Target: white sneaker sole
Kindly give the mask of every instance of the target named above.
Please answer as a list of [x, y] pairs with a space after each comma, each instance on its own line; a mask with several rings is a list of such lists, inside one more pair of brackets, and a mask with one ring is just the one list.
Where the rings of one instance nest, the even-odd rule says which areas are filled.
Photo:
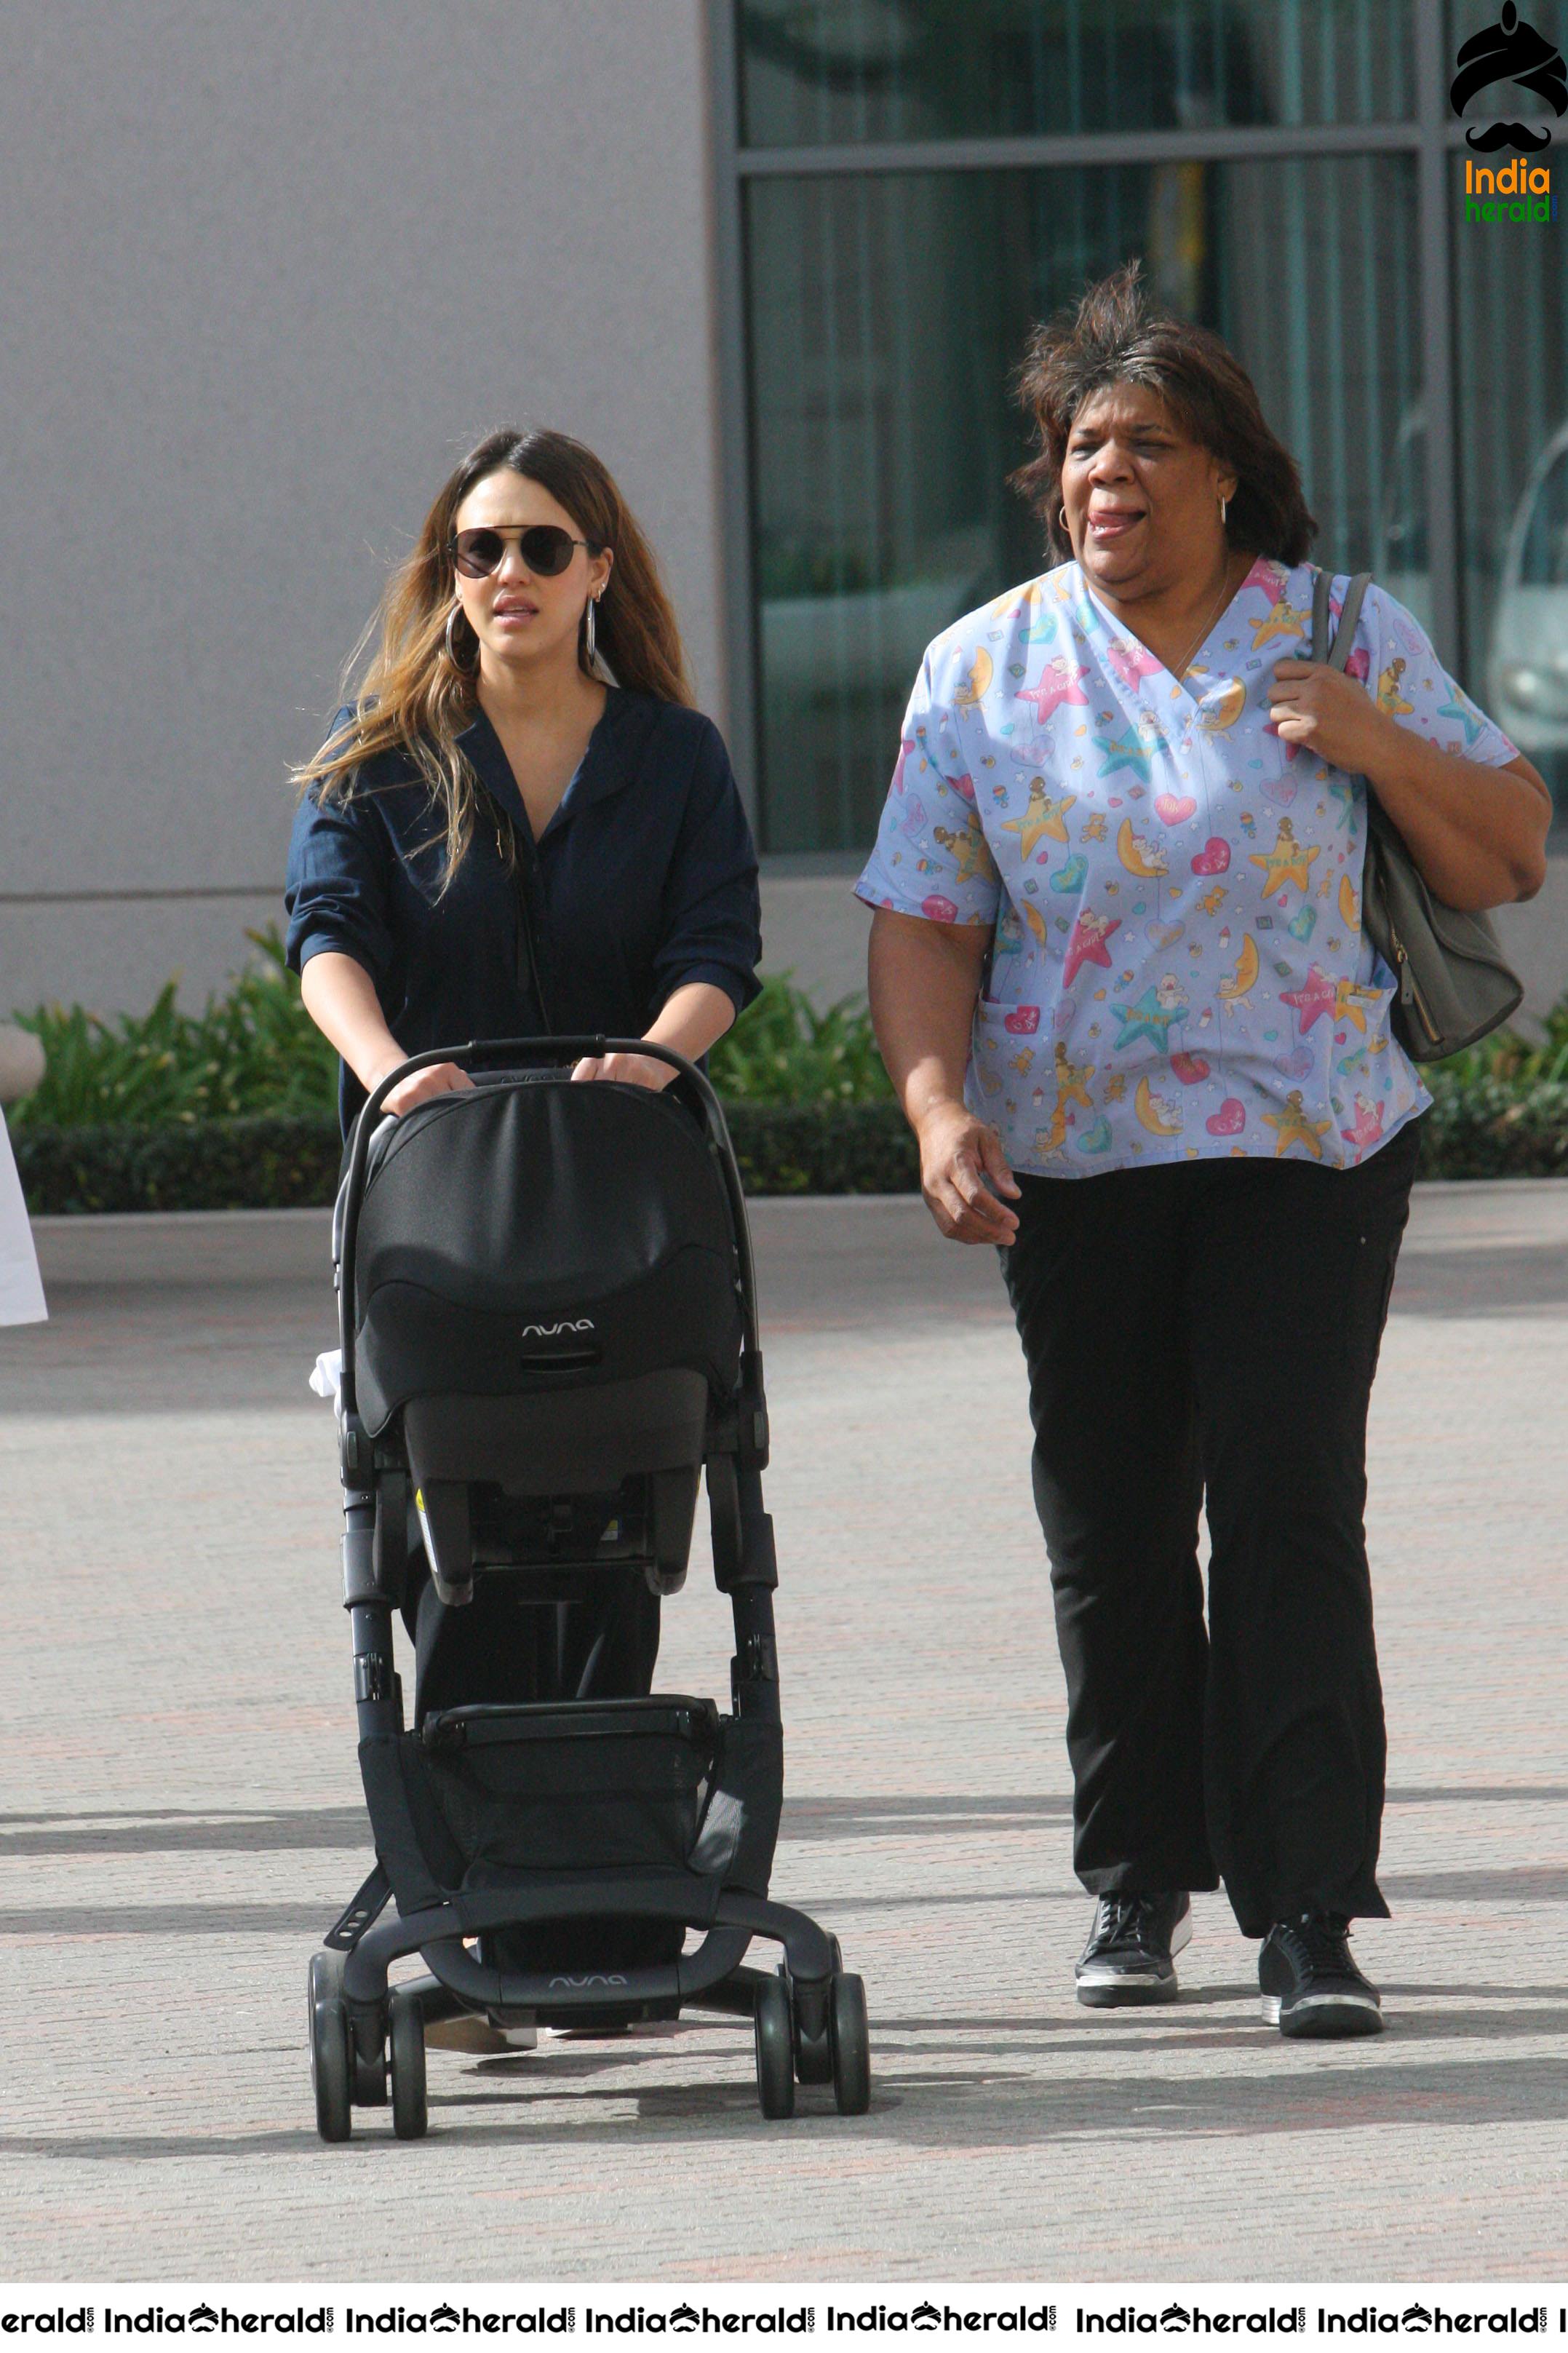
[[[1177, 2000], [1179, 1991], [1173, 1970], [1129, 1972], [1103, 1963], [1092, 1963], [1075, 1971], [1078, 2000], [1090, 2007], [1146, 2004]], [[1190, 1903], [1173, 1932], [1171, 1948], [1173, 1959], [1191, 1943], [1193, 1928]]]
[[1304, 2039], [1349, 2039], [1381, 2031], [1384, 2023], [1379, 2003], [1368, 1997], [1348, 1994], [1326, 1994], [1305, 1997], [1293, 2005], [1289, 2019], [1282, 2016], [1282, 1996], [1264, 1993], [1259, 1997], [1262, 2023], [1278, 2027], [1285, 2036]]

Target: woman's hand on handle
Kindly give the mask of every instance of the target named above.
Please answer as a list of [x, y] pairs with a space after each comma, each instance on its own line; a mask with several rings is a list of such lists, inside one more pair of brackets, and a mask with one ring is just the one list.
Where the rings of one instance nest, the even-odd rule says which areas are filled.
[[[408, 1059], [387, 1026], [371, 976], [356, 960], [342, 952], [327, 949], [308, 959], [301, 973], [301, 995], [307, 1012], [370, 1094], [388, 1072]], [[413, 1074], [392, 1090], [382, 1108], [399, 1115], [437, 1094], [471, 1088], [472, 1081], [457, 1064], [441, 1062]]]
[[583, 1058], [574, 1064], [571, 1074], [574, 1081], [608, 1080], [644, 1086], [655, 1091], [664, 1089], [678, 1074], [675, 1068], [652, 1058], [622, 1052], [594, 1058]]
[[[384, 1100], [382, 1111], [400, 1116], [420, 1104], [446, 1092], [471, 1090], [475, 1082], [458, 1064], [445, 1062], [426, 1067], [399, 1082]], [[371, 1091], [390, 1070], [395, 1068], [406, 1058], [398, 1050], [366, 1083]]]
[[[726, 991], [710, 983], [695, 981], [677, 986], [646, 1034], [647, 1042], [665, 1046], [696, 1061], [730, 1029], [736, 1017], [735, 1005]], [[679, 1073], [674, 1066], [654, 1058], [626, 1053], [614, 1053], [596, 1058], [583, 1058], [573, 1067], [573, 1081], [614, 1080], [659, 1090], [668, 1085]]]

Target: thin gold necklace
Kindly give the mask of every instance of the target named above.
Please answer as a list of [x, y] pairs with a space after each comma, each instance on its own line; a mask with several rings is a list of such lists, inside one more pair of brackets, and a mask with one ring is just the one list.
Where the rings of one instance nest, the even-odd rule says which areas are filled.
[[1224, 578], [1219, 596], [1181, 663], [1172, 673], [1179, 682], [1184, 679], [1193, 659], [1205, 643], [1230, 598], [1229, 574], [1230, 558], [1227, 554]]

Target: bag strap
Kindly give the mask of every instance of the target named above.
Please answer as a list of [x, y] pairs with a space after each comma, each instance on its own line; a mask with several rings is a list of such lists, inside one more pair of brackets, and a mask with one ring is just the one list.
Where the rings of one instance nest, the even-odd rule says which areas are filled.
[[1315, 574], [1310, 659], [1343, 670], [1351, 654], [1363, 599], [1373, 575], [1368, 571], [1352, 576], [1331, 646], [1329, 642], [1329, 609], [1331, 575], [1321, 567]]

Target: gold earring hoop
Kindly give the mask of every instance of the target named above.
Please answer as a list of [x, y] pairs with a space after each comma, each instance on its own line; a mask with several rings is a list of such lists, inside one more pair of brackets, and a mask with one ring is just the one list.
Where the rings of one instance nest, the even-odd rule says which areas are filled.
[[445, 646], [447, 658], [453, 668], [465, 676], [474, 675], [478, 669], [478, 647], [476, 642], [475, 659], [471, 668], [460, 659], [457, 650], [454, 633], [458, 623], [464, 617], [461, 602], [454, 603], [448, 617], [445, 633]]
[[1070, 530], [1064, 503], [1058, 507], [1058, 522], [1061, 533], [1070, 540]]
[[1222, 494], [1219, 501], [1222, 529], [1226, 528], [1229, 500]]

